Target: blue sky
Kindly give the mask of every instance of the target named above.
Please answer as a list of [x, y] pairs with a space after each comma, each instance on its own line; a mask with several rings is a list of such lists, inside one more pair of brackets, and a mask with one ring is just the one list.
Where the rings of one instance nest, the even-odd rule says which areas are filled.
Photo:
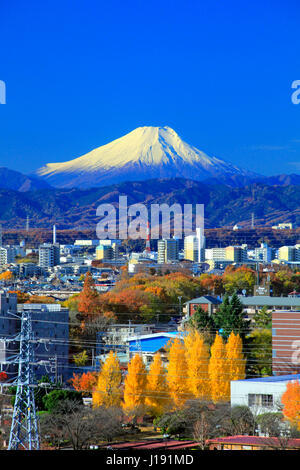
[[175, 129], [184, 140], [204, 151], [251, 170], [268, 175], [272, 174], [300, 172], [300, 105], [291, 103], [292, 82], [300, 78], [299, 27], [300, 4], [296, 1], [189, 0], [181, 1], [96, 0], [8, 1], [0, 0], [0, 80], [6, 81], [7, 103], [0, 106], [0, 165], [28, 173], [46, 163], [70, 160], [144, 125], [169, 126]]

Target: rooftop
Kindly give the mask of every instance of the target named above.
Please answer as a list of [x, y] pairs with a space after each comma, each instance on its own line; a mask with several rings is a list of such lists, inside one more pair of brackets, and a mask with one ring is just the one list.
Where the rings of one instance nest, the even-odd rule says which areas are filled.
[[188, 304], [192, 303], [207, 304], [221, 304], [222, 302], [220, 299], [209, 295], [205, 295], [207, 296], [202, 296], [198, 298], [193, 299], [185, 303]]
[[290, 374], [288, 375], [282, 375], [272, 376], [257, 378], [246, 379], [242, 380], [238, 380], [237, 382], [250, 382], [248, 381], [257, 382], [282, 382], [294, 380], [300, 380], [300, 374]]
[[[213, 443], [234, 444], [251, 445], [269, 447], [282, 447], [282, 443], [280, 439], [276, 437], [269, 437], [237, 435], [236, 436], [232, 436], [209, 439], [206, 443]], [[284, 441], [284, 448], [300, 448], [300, 439], [291, 438]]]
[[291, 307], [300, 306], [300, 297], [282, 297], [260, 296], [253, 296], [245, 297], [247, 296], [238, 295], [239, 299], [240, 299], [244, 306], [251, 306], [255, 305], [262, 306], [282, 306], [286, 307], [291, 306]]

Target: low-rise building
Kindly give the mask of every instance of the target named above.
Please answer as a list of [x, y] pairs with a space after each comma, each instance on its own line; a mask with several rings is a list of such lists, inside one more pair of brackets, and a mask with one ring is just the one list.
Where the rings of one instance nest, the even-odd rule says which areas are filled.
[[234, 436], [228, 436], [215, 438], [207, 440], [207, 444], [210, 450], [242, 450], [246, 451], [253, 450], [300, 450], [300, 439], [294, 438], [288, 438], [284, 439], [276, 437], [265, 437], [257, 436], [239, 435]]
[[300, 297], [294, 297], [290, 296], [284, 297], [276, 297], [263, 295], [249, 296], [244, 296], [240, 295], [238, 296], [244, 307], [245, 311], [250, 317], [263, 308], [261, 307], [266, 307], [268, 311], [285, 310], [300, 310]]
[[182, 336], [182, 333], [178, 331], [171, 332], [161, 332], [147, 335], [128, 337], [129, 357], [129, 361], [133, 355], [139, 352], [142, 356], [144, 362], [147, 367], [150, 365], [153, 360], [154, 355], [158, 352], [162, 353], [161, 354], [162, 362], [167, 362], [167, 352], [166, 347], [169, 341], [178, 337]]
[[214, 314], [222, 302], [222, 300], [216, 297], [210, 296], [211, 295], [207, 295], [197, 298], [193, 299], [185, 303], [184, 306], [183, 311], [185, 314], [186, 319], [189, 319], [196, 311], [198, 307], [200, 307], [211, 315]]
[[249, 407], [254, 414], [257, 415], [268, 412], [278, 412], [282, 407], [281, 398], [286, 389], [288, 383], [300, 379], [300, 374], [290, 374], [288, 375], [282, 375], [231, 381], [231, 406], [236, 406], [236, 405]]

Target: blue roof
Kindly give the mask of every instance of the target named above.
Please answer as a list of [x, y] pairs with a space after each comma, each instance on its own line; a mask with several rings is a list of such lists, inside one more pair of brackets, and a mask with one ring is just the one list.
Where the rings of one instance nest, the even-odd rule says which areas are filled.
[[[139, 337], [139, 341], [141, 348], [142, 352], [149, 352], [153, 353], [157, 352], [161, 348], [165, 347], [172, 337], [176, 337], [180, 333], [176, 331], [174, 332], [169, 332], [166, 334], [163, 333], [159, 334], [147, 335]], [[136, 337], [133, 339], [129, 339], [129, 346], [130, 352], [138, 352], [139, 348]]]
[[250, 382], [248, 381], [263, 382], [278, 382], [294, 380], [300, 380], [300, 374], [290, 374], [288, 375], [281, 375], [275, 376], [261, 377], [248, 379], [240, 380], [241, 381], [245, 381]]

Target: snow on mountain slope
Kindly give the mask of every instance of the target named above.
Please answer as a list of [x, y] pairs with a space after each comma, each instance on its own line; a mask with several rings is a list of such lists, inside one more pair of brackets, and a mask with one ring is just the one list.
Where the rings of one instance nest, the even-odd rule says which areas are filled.
[[202, 180], [213, 177], [229, 178], [236, 175], [250, 177], [254, 175], [249, 172], [215, 157], [210, 156], [183, 141], [174, 130], [168, 127], [139, 127], [128, 134], [96, 149], [76, 159], [62, 163], [50, 163], [37, 170], [36, 174], [54, 186], [61, 187], [82, 187], [103, 186], [124, 181], [137, 181], [154, 178], [165, 178], [182, 177], [197, 180]]

